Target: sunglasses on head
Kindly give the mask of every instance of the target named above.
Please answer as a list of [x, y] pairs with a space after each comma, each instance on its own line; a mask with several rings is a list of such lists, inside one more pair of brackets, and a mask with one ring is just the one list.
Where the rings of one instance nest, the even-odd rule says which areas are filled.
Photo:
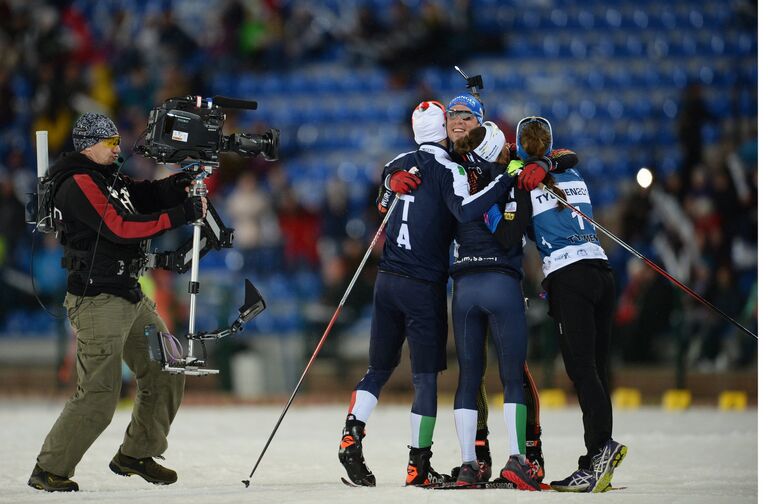
[[101, 139], [100, 142], [111, 148], [113, 148], [120, 145], [121, 137], [118, 135], [112, 137]]
[[537, 116], [531, 116], [524, 118], [519, 122], [519, 126], [524, 126], [528, 124], [537, 122], [543, 124], [546, 128], [551, 130], [551, 126], [549, 122], [546, 118]]
[[459, 118], [463, 120], [468, 120], [475, 117], [473, 112], [465, 110], [447, 110], [447, 116], [452, 119]]

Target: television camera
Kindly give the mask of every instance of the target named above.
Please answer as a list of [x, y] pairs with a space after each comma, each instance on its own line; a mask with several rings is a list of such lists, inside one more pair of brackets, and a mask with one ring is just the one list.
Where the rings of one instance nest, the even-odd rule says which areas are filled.
[[226, 116], [222, 108], [255, 110], [258, 102], [223, 97], [205, 98], [198, 96], [186, 96], [168, 99], [160, 106], [153, 109], [150, 113], [144, 144], [135, 148], [136, 152], [146, 157], [154, 159], [161, 163], [177, 163], [190, 159], [200, 160], [202, 162], [218, 162], [219, 152], [234, 152], [243, 156], [256, 156], [262, 153], [266, 159], [272, 161], [278, 159], [279, 130], [271, 128], [261, 135], [257, 134], [237, 133], [225, 136], [222, 132]]

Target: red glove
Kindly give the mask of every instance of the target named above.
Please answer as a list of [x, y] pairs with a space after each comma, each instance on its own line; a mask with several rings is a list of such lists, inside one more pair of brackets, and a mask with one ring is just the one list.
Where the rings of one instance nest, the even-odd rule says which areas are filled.
[[530, 159], [518, 176], [518, 189], [524, 189], [528, 191], [531, 191], [537, 187], [545, 178], [551, 167], [551, 161], [545, 158], [539, 159]]
[[385, 187], [390, 190], [402, 194], [408, 194], [415, 190], [422, 180], [416, 175], [404, 170], [401, 170], [389, 175], [385, 181]]

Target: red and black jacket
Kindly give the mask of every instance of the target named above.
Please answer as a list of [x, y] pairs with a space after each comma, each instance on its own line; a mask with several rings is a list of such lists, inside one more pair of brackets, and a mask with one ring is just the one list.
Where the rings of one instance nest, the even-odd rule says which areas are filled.
[[76, 295], [94, 296], [101, 293], [115, 294], [136, 303], [141, 297], [138, 277], [147, 240], [187, 223], [182, 204], [187, 195], [183, 188], [173, 182], [175, 176], [157, 181], [136, 181], [118, 172], [116, 165], [99, 165], [80, 153], [70, 153], [63, 156], [51, 168], [48, 175], [62, 181], [56, 184], [54, 199], [54, 218], [61, 242], [65, 250], [62, 264], [69, 270], [67, 291]]

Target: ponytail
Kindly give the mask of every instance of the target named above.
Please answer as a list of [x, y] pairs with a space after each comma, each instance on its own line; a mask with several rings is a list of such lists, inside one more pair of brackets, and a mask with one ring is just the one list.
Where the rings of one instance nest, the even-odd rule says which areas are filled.
[[551, 133], [544, 125], [537, 121], [533, 121], [525, 124], [520, 134], [520, 140], [521, 146], [530, 157], [545, 157], [551, 143]]
[[[548, 173], [542, 182], [546, 188], [550, 190], [563, 199], [566, 200], [568, 199], [562, 189], [555, 185], [554, 179], [550, 173]], [[558, 200], [557, 203], [557, 211], [561, 211], [566, 207], [562, 202]]]

